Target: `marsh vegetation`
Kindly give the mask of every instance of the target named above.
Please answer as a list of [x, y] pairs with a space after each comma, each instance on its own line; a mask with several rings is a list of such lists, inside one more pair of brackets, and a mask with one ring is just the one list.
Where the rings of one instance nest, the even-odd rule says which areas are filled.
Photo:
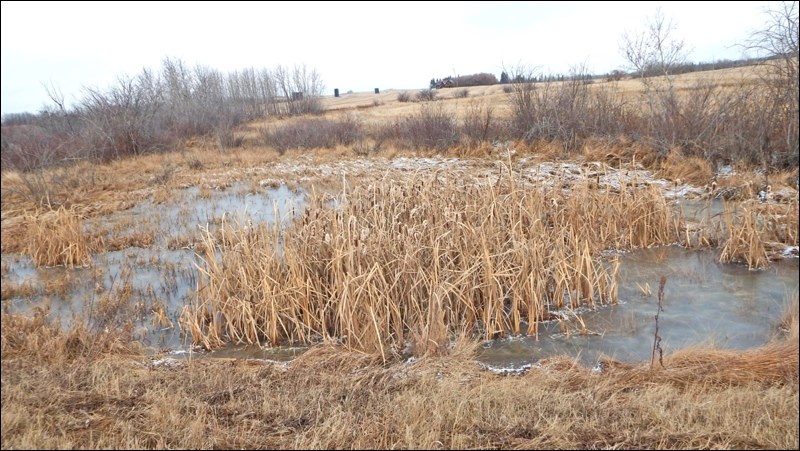
[[[528, 68], [511, 69], [505, 84], [322, 97], [319, 75], [302, 67], [223, 74], [166, 59], [161, 72], [141, 74], [105, 91], [91, 91], [76, 112], [62, 108], [4, 122], [2, 153], [2, 447], [103, 448], [460, 448], [479, 447], [796, 448], [798, 444], [798, 187], [796, 54], [775, 54], [755, 66], [675, 75], [672, 60], [661, 65], [630, 35], [631, 56], [640, 64], [631, 78], [590, 79], [579, 67], [567, 79], [539, 81]], [[756, 35], [751, 45], [767, 45], [769, 35]], [[126, 99], [138, 109], [111, 108]], [[794, 90], [784, 89], [794, 67]]]

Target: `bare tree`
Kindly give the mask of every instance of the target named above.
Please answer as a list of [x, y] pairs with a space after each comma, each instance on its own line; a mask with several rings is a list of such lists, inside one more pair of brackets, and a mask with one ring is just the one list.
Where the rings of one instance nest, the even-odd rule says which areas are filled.
[[652, 76], [665, 76], [670, 79], [672, 69], [686, 62], [688, 50], [684, 41], [674, 36], [678, 25], [670, 19], [666, 19], [661, 10], [657, 9], [654, 17], [647, 20], [644, 31], [635, 34], [625, 33], [622, 39], [621, 51], [633, 70], [643, 79]]
[[68, 108], [62, 93], [53, 86], [44, 86], [51, 100], [37, 115], [18, 115], [4, 117], [0, 150], [0, 159], [4, 167], [30, 171], [66, 164], [78, 158], [107, 159], [164, 151], [190, 136], [203, 136], [215, 138], [222, 148], [236, 147], [242, 143], [241, 134], [236, 134], [236, 127], [244, 122], [272, 115], [293, 115], [322, 112], [323, 107], [320, 98], [325, 87], [317, 70], [301, 65], [292, 69], [280, 66], [274, 69], [247, 69], [227, 74], [202, 65], [190, 66], [178, 59], [164, 58], [160, 71], [144, 69], [136, 76], [122, 76], [109, 88], [86, 87], [74, 106]]
[[681, 105], [675, 91], [672, 69], [685, 63], [688, 53], [685, 42], [675, 36], [677, 25], [670, 19], [666, 19], [661, 10], [657, 9], [654, 17], [647, 20], [643, 31], [635, 34], [625, 33], [622, 38], [621, 50], [633, 71], [639, 75], [644, 87], [644, 98], [648, 112], [648, 134], [653, 140], [655, 146], [663, 155], [680, 141], [677, 131]]
[[160, 118], [162, 109], [164, 105], [158, 77], [148, 70], [143, 70], [139, 77], [118, 77], [116, 84], [106, 91], [95, 88], [84, 89], [84, 97], [80, 106], [80, 116], [85, 121], [95, 156], [103, 159], [116, 158], [127, 155], [135, 155], [158, 150], [163, 150], [167, 144], [161, 135]]
[[512, 110], [512, 118], [511, 125], [514, 135], [528, 139], [532, 138], [530, 132], [533, 126], [537, 121], [537, 116], [538, 97], [535, 84], [532, 80], [535, 80], [534, 69], [526, 67], [521, 64], [517, 64], [519, 65], [503, 70], [509, 73], [511, 82], [507, 91]]
[[798, 130], [800, 103], [800, 86], [798, 86], [798, 47], [798, 1], [785, 1], [766, 11], [768, 18], [763, 28], [753, 32], [745, 45], [747, 49], [755, 52], [764, 59], [762, 65], [768, 69], [761, 79], [768, 90], [769, 119], [768, 123], [774, 124], [780, 128], [780, 135], [775, 138], [782, 142], [780, 153], [783, 158], [779, 158], [773, 153], [777, 143], [770, 142], [770, 133], [764, 132], [762, 147], [765, 159], [764, 164], [789, 164], [797, 165], [798, 157]]

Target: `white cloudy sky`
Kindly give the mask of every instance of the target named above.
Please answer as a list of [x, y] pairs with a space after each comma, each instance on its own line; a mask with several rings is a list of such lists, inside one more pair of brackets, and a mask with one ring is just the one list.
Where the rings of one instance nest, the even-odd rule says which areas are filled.
[[79, 97], [82, 87], [107, 87], [118, 75], [135, 75], [144, 67], [157, 68], [165, 56], [179, 58], [191, 65], [201, 64], [224, 71], [303, 63], [317, 69], [329, 91], [370, 91], [374, 88], [424, 88], [432, 77], [483, 72], [500, 73], [503, 67], [522, 65], [547, 73], [567, 73], [570, 67], [585, 62], [592, 73], [603, 73], [625, 66], [618, 47], [623, 33], [640, 31], [646, 19], [654, 16], [657, 9], [677, 24], [676, 34], [690, 46], [692, 62], [742, 57], [738, 44], [767, 20], [764, 12], [772, 2], [441, 2], [408, 3], [404, 2], [257, 2], [158, 2], [154, 3], [96, 2], [1, 2], [2, 114], [38, 110], [47, 100], [44, 85], [56, 86], [70, 101]]

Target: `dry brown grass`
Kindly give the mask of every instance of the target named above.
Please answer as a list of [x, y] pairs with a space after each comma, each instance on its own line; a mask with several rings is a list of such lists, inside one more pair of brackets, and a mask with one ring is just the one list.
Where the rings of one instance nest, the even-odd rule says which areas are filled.
[[630, 382], [642, 385], [655, 382], [679, 385], [702, 381], [709, 387], [728, 387], [733, 385], [797, 383], [797, 369], [799, 364], [797, 346], [789, 336], [787, 339], [774, 342], [754, 350], [736, 351], [698, 347], [681, 349], [664, 359], [664, 367], [651, 370], [645, 366], [624, 364], [608, 360], [600, 364], [610, 368], [625, 368], [624, 375]]
[[112, 251], [130, 248], [130, 247], [149, 248], [155, 241], [155, 232], [152, 230], [140, 230], [121, 235], [116, 235], [105, 241], [103, 248], [106, 251]]
[[66, 275], [46, 280], [44, 284], [32, 282], [30, 279], [20, 283], [8, 281], [3, 281], [0, 299], [4, 300], [13, 298], [28, 299], [43, 295], [49, 295], [66, 296], [77, 284], [79, 281], [68, 273]]
[[786, 338], [747, 353], [696, 348], [665, 357], [665, 368], [607, 362], [601, 372], [592, 372], [565, 358], [551, 358], [520, 375], [499, 375], [482, 369], [472, 358], [476, 343], [462, 340], [446, 357], [429, 356], [416, 361], [384, 363], [379, 355], [348, 351], [340, 346], [318, 345], [288, 364], [241, 360], [158, 361], [133, 355], [109, 336], [93, 339], [84, 331], [60, 332], [39, 318], [27, 319], [2, 315], [2, 448], [133, 448], [428, 449], [499, 448], [520, 449], [589, 448], [638, 449], [735, 448], [798, 448], [798, 340]]
[[675, 149], [670, 152], [662, 163], [658, 174], [664, 178], [674, 181], [679, 184], [684, 183], [689, 183], [698, 186], [710, 185], [715, 174], [713, 169], [708, 161], [698, 157], [686, 157], [681, 154], [680, 150]]
[[90, 242], [83, 227], [83, 218], [71, 209], [61, 207], [57, 210], [45, 212], [28, 218], [26, 235], [24, 239], [24, 253], [30, 255], [34, 263], [38, 266], [47, 266], [64, 265], [71, 266], [91, 264]]
[[[786, 246], [798, 246], [798, 231], [800, 227], [800, 217], [796, 192], [792, 191], [792, 198], [782, 199], [779, 203], [772, 199], [762, 202], [748, 198], [740, 201], [723, 201], [723, 212], [702, 218], [699, 224], [685, 224], [681, 238], [683, 246], [692, 247], [709, 247], [720, 248], [719, 261], [725, 263], [733, 262], [746, 264], [751, 269], [763, 269], [769, 266], [770, 262], [783, 258]], [[753, 188], [754, 184], [749, 182], [738, 185], [743, 178], [738, 178], [734, 185], [728, 184], [723, 188], [717, 187], [709, 196], [718, 195], [722, 192], [730, 193], [733, 198], [740, 197], [740, 194], [733, 194], [733, 186], [738, 186], [737, 191]]]
[[24, 298], [31, 297], [39, 292], [39, 288], [29, 281], [21, 283], [8, 282], [4, 281], [0, 290], [0, 299], [4, 300], [16, 297]]
[[15, 315], [2, 312], [2, 341], [1, 345], [4, 373], [6, 364], [10, 361], [21, 359], [42, 364], [57, 365], [73, 361], [107, 357], [117, 355], [137, 355], [141, 353], [141, 346], [132, 341], [126, 330], [110, 330], [95, 332], [83, 323], [78, 323], [71, 329], [65, 332], [57, 325], [52, 324], [49, 309], [35, 307], [33, 316]]
[[[70, 167], [47, 170], [44, 178], [62, 177], [68, 181], [52, 187], [55, 196], [62, 200], [61, 205], [78, 212], [86, 218], [127, 209], [136, 203], [150, 198], [156, 203], [168, 201], [179, 188], [203, 184], [222, 185], [236, 179], [239, 171], [273, 162], [278, 158], [277, 152], [263, 147], [255, 147], [219, 152], [213, 144], [199, 141], [186, 148], [176, 148], [174, 152], [162, 154], [152, 154], [116, 160], [106, 163], [80, 163]], [[17, 172], [2, 170], [2, 205], [4, 234], [9, 220], [38, 213], [42, 210], [41, 206], [22, 195], [25, 185]]]
[[[417, 106], [412, 102], [399, 102], [396, 97], [404, 90], [383, 90], [377, 96], [371, 92], [349, 94], [338, 98], [331, 96], [323, 98], [324, 108], [331, 114], [356, 111], [367, 121], [390, 121], [413, 114]], [[747, 67], [683, 74], [675, 77], [675, 87], [679, 90], [689, 90], [701, 83], [712, 83], [724, 89], [736, 90], [759, 82], [763, 68], [752, 66]], [[508, 117], [511, 111], [507, 101], [508, 95], [503, 91], [504, 85], [497, 84], [489, 86], [474, 86], [469, 88], [469, 96], [494, 105], [499, 117]], [[592, 92], [605, 91], [610, 90], [619, 94], [626, 103], [638, 101], [644, 89], [639, 79], [628, 79], [618, 82], [610, 82], [597, 80], [587, 88]], [[467, 102], [458, 97], [460, 88], [437, 89], [437, 100], [459, 117], [465, 112]], [[559, 81], [551, 84], [556, 88], [562, 85]], [[373, 107], [376, 100], [382, 105], [378, 108]]]
[[757, 215], [752, 208], [740, 207], [741, 211], [735, 214], [732, 208], [727, 208], [723, 216], [723, 235], [719, 260], [724, 263], [733, 261], [744, 262], [752, 269], [757, 269], [766, 267], [769, 261], [765, 246], [762, 229], [759, 224]]
[[502, 177], [493, 185], [464, 185], [453, 179], [439, 180], [439, 173], [403, 181], [385, 180], [343, 191], [340, 209], [329, 206], [327, 197], [315, 196], [294, 227], [282, 232], [255, 225], [223, 224], [217, 235], [207, 234], [198, 301], [183, 313], [183, 325], [197, 343], [212, 348], [228, 341], [278, 344], [288, 340], [308, 343], [324, 338], [342, 339], [351, 348], [385, 355], [401, 351], [408, 345], [419, 352], [440, 349], [448, 336], [464, 331], [488, 338], [513, 334], [537, 334], [539, 321], [549, 316], [549, 310], [616, 302], [616, 265], [606, 265], [596, 257], [601, 249], [625, 249], [675, 242], [679, 228], [657, 188], [632, 188], [622, 183], [620, 189], [592, 190], [585, 184], [566, 194], [558, 188], [529, 189], [511, 177]]
[[162, 186], [157, 188], [153, 192], [152, 199], [154, 204], [162, 204], [169, 200], [172, 196], [171, 191], [167, 188]]
[[764, 232], [766, 242], [771, 243], [780, 243], [793, 246], [799, 245], [798, 233], [800, 233], [800, 211], [797, 199], [793, 201], [786, 204], [760, 204], [756, 206]]
[[782, 313], [778, 325], [778, 330], [788, 334], [788, 339], [796, 341], [800, 338], [800, 332], [799, 328], [800, 324], [800, 302], [798, 302], [798, 298], [799, 294], [796, 288], [795, 291], [786, 297]]
[[688, 230], [683, 243], [688, 246], [701, 245], [712, 245], [720, 248], [719, 262], [732, 262], [746, 263], [750, 269], [762, 269], [767, 267], [770, 261], [780, 257], [785, 246], [798, 246], [798, 203], [795, 201], [788, 204], [762, 203], [754, 201], [738, 202], [726, 202], [722, 213], [699, 228], [695, 237], [689, 237]]

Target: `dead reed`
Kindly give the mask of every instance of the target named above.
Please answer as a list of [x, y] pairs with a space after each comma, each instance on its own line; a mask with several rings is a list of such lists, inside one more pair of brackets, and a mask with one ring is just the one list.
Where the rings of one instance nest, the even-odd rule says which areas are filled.
[[766, 267], [770, 262], [764, 245], [765, 241], [764, 232], [758, 213], [751, 207], [741, 205], [736, 213], [733, 208], [727, 206], [722, 216], [721, 249], [719, 260], [724, 263], [736, 261], [741, 261], [746, 263], [750, 269], [758, 269]]
[[25, 246], [23, 252], [29, 255], [37, 266], [47, 266], [64, 265], [71, 266], [91, 264], [90, 241], [84, 230], [82, 217], [71, 209], [61, 207], [41, 214], [31, 215], [26, 218], [28, 226], [26, 230]]
[[221, 224], [216, 233], [206, 233], [197, 300], [185, 310], [180, 321], [196, 343], [212, 348], [229, 341], [278, 345], [286, 341], [311, 343], [324, 339], [340, 340], [350, 348], [384, 355], [409, 349], [415, 354], [442, 353], [450, 336], [464, 332], [484, 338], [538, 333], [538, 324], [552, 310], [617, 302], [616, 264], [599, 260], [598, 251], [610, 248], [623, 249], [675, 242], [679, 228], [657, 189], [626, 186], [597, 192], [584, 185], [562, 193], [559, 180], [546, 187], [524, 186], [511, 176], [492, 185], [467, 185], [436, 175], [396, 181], [381, 180], [353, 188], [345, 188], [333, 206], [324, 196], [313, 196], [303, 216], [285, 231], [260, 225]]
[[3, 332], [0, 347], [5, 364], [6, 360], [22, 357], [34, 361], [58, 364], [79, 358], [95, 358], [102, 355], [106, 357], [115, 354], [135, 355], [143, 352], [140, 344], [132, 340], [128, 329], [99, 330], [91, 328], [84, 323], [75, 323], [71, 329], [65, 331], [51, 319], [49, 308], [35, 307], [32, 316], [2, 313]]

